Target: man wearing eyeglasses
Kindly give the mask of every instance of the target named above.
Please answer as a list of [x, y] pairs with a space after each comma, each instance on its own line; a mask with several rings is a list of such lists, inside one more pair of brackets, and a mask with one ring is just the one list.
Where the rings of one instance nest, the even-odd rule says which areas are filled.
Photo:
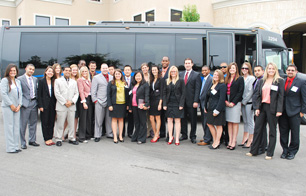
[[[294, 65], [289, 65], [286, 71], [287, 77], [285, 84], [284, 102], [284, 110], [282, 115], [279, 119], [280, 141], [281, 145], [283, 149], [283, 153], [282, 153], [280, 158], [290, 160], [294, 159], [297, 152], [299, 148], [300, 132], [300, 125], [301, 119], [306, 111], [306, 84], [305, 80], [300, 79], [297, 75], [297, 67]], [[289, 145], [289, 134], [291, 130], [291, 140]]]
[[224, 76], [225, 78], [227, 74], [227, 70], [228, 66], [227, 63], [223, 62], [220, 64], [221, 72], [222, 70]]

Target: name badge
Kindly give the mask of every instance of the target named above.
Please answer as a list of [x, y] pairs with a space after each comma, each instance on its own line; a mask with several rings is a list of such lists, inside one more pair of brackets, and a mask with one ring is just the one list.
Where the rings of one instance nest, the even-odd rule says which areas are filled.
[[214, 88], [211, 92], [214, 96], [217, 92]]
[[156, 90], [156, 92], [159, 92], [159, 90]]
[[132, 90], [130, 90], [129, 93], [130, 96], [132, 94]]
[[274, 85], [271, 85], [271, 90], [276, 91], [278, 91], [278, 86]]
[[294, 86], [290, 89], [292, 90], [290, 91], [297, 92], [298, 88], [299, 87]]

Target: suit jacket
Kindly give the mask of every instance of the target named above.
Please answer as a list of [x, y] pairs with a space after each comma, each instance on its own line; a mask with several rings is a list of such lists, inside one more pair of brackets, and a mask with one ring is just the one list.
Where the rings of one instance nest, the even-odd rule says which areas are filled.
[[150, 100], [153, 99], [163, 99], [163, 89], [165, 84], [165, 80], [162, 78], [158, 78], [160, 79], [157, 79], [155, 84], [154, 85], [154, 91], [153, 88], [153, 83], [154, 82], [150, 83]]
[[[193, 104], [194, 102], [199, 103], [199, 98], [201, 87], [201, 78], [199, 73], [194, 71], [195, 70], [191, 70], [186, 84], [185, 96], [185, 102], [188, 108], [189, 107], [193, 107]], [[184, 82], [184, 79], [186, 71], [180, 73], [180, 77]]]
[[[255, 105], [256, 97], [255, 96], [258, 90], [258, 82], [261, 81], [259, 80], [263, 78], [263, 76], [259, 78], [256, 78], [252, 85], [254, 90], [253, 89], [252, 102], [252, 109], [254, 109]], [[256, 86], [253, 85], [257, 84], [256, 85]]]
[[[136, 100], [138, 105], [139, 99], [143, 99], [144, 101], [144, 106], [149, 107], [150, 103], [149, 102], [149, 94], [150, 88], [148, 83], [146, 81], [145, 83], [139, 86], [138, 87], [136, 93]], [[130, 90], [131, 94], [130, 95], [129, 106], [130, 110], [132, 107], [132, 102], [133, 96], [132, 91], [134, 87], [132, 84]]]
[[91, 85], [92, 85], [90, 80], [87, 80], [82, 77], [80, 78], [78, 78], [77, 82], [79, 93], [80, 98], [81, 102], [86, 102], [86, 98], [87, 98], [91, 91]]
[[243, 77], [239, 77], [236, 81], [234, 80], [233, 80], [230, 88], [230, 92], [229, 101], [226, 95], [226, 100], [230, 102], [231, 103], [235, 103], [233, 104], [237, 105], [237, 103], [242, 101], [242, 98], [244, 90], [244, 81]]
[[[205, 82], [202, 92], [199, 93], [201, 93], [200, 96], [200, 103], [202, 108], [204, 108], [204, 106], [206, 98], [207, 93], [209, 90], [212, 84], [212, 76], [210, 75], [209, 74]], [[203, 81], [202, 82], [203, 84]], [[202, 88], [202, 85], [201, 86]]]
[[[22, 103], [23, 105], [22, 106], [27, 108], [29, 105], [31, 101], [30, 92], [30, 87], [27, 80], [25, 73], [24, 75], [23, 75], [17, 78], [20, 80], [22, 89], [22, 100], [23, 98]], [[37, 99], [37, 78], [32, 76], [32, 80], [34, 85], [34, 92]]]
[[[111, 83], [111, 82], [108, 83], [107, 92], [107, 107], [112, 106], [116, 104], [117, 87], [116, 85]], [[128, 105], [129, 105], [129, 91], [130, 91], [128, 87], [127, 86], [124, 88], [125, 92], [125, 104]]]
[[[184, 80], [180, 79], [179, 79], [174, 86], [175, 97], [176, 97], [179, 102], [179, 106], [182, 107], [184, 107], [185, 103], [185, 92], [186, 86], [185, 88]], [[163, 89], [163, 106], [167, 106], [170, 98], [171, 89], [170, 85], [166, 85], [165, 83], [165, 87]]]
[[14, 105], [16, 108], [19, 104], [21, 107], [22, 103], [22, 87], [20, 81], [17, 79], [15, 79], [16, 85], [17, 88], [13, 89], [12, 88], [10, 92], [9, 90], [9, 86], [7, 78], [3, 78], [1, 81], [1, 89], [2, 101], [1, 106], [4, 107], [10, 107], [10, 105]]
[[296, 76], [292, 82], [290, 89], [286, 92], [285, 90], [284, 97], [284, 109], [289, 117], [291, 117], [301, 112], [304, 113], [306, 113], [306, 81], [301, 79]]
[[[278, 81], [274, 82], [271, 84], [277, 86], [277, 91], [271, 89], [270, 92], [270, 109], [271, 113], [275, 115], [278, 112], [282, 112], [283, 110], [284, 91], [284, 80], [281, 78], [279, 78]], [[264, 82], [262, 78], [257, 84], [257, 86], [258, 90], [256, 92], [254, 96], [255, 98], [255, 103], [253, 104], [254, 110], [258, 110], [257, 109], [261, 110], [262, 108], [262, 88], [264, 84]]]
[[[168, 78], [169, 70], [171, 66], [168, 66], [168, 68], [163, 78], [165, 80]], [[159, 70], [162, 72], [162, 69]]]
[[[218, 83], [215, 88], [216, 92], [215, 94], [210, 93], [206, 94], [206, 98], [205, 101], [204, 106], [206, 110], [207, 111], [212, 111], [216, 110], [220, 112], [224, 111], [226, 106], [225, 107], [226, 91], [227, 89], [226, 84], [222, 83]], [[211, 83], [209, 87], [209, 92], [213, 84]]]
[[[94, 102], [98, 101], [103, 107], [106, 107], [107, 105], [107, 87], [108, 83], [106, 79], [105, 78], [102, 73], [95, 76], [94, 77], [92, 81], [91, 92], [92, 101]], [[113, 75], [112, 77], [109, 73], [108, 75], [109, 79], [110, 82], [113, 78]]]
[[38, 85], [37, 97], [38, 103], [38, 107], [41, 108], [47, 109], [49, 106], [49, 104], [51, 104], [55, 106], [56, 102], [56, 100], [54, 92], [54, 84], [51, 83], [51, 95], [50, 97], [49, 89], [46, 78], [41, 78], [43, 79], [39, 80]]
[[69, 111], [76, 111], [76, 105], [75, 105], [78, 99], [79, 95], [77, 84], [77, 83], [75, 80], [71, 79], [70, 78], [68, 83], [64, 77], [62, 77], [55, 80], [54, 90], [55, 96], [57, 100], [56, 105], [56, 110], [59, 111], [67, 111], [67, 107], [66, 108], [65, 104], [68, 100], [73, 102], [74, 104], [68, 108]]
[[253, 84], [255, 80], [255, 77], [251, 75], [249, 75], [246, 79], [244, 83], [244, 91], [242, 97], [242, 101], [241, 101], [243, 105], [247, 105], [245, 104], [252, 102], [252, 98], [254, 89], [253, 88]]

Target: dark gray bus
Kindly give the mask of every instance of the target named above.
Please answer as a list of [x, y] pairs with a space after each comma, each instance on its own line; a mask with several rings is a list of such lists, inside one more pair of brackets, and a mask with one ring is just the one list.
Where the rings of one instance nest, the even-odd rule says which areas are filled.
[[138, 69], [143, 62], [156, 65], [160, 65], [163, 56], [168, 56], [172, 65], [177, 65], [181, 71], [183, 69], [184, 59], [188, 57], [193, 59], [195, 65], [193, 69], [197, 70], [204, 65], [210, 65], [212, 69], [217, 69], [221, 62], [236, 62], [240, 67], [245, 60], [249, 62], [253, 65], [259, 64], [265, 66], [267, 63], [272, 61], [276, 63], [281, 73], [283, 73], [289, 63], [288, 50], [283, 40], [279, 34], [259, 29], [216, 28], [207, 23], [159, 22], [100, 22], [94, 26], [14, 26], [2, 27], [0, 34], [0, 56], [1, 76], [3, 76], [6, 66], [11, 63], [18, 65], [21, 75], [29, 62], [36, 66], [35, 74], [39, 77], [47, 66], [57, 62], [61, 64], [77, 64], [80, 59], [85, 59], [88, 64], [92, 59], [97, 62], [98, 67], [105, 62], [120, 68], [127, 64], [132, 66], [134, 70]]

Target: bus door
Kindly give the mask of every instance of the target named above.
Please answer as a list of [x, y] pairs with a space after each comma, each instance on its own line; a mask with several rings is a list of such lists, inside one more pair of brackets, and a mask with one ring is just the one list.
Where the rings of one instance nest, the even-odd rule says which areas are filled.
[[229, 63], [234, 62], [235, 56], [235, 36], [233, 32], [225, 32], [207, 31], [207, 61], [207, 65], [209, 65], [212, 70], [218, 69], [221, 63], [224, 62]]

